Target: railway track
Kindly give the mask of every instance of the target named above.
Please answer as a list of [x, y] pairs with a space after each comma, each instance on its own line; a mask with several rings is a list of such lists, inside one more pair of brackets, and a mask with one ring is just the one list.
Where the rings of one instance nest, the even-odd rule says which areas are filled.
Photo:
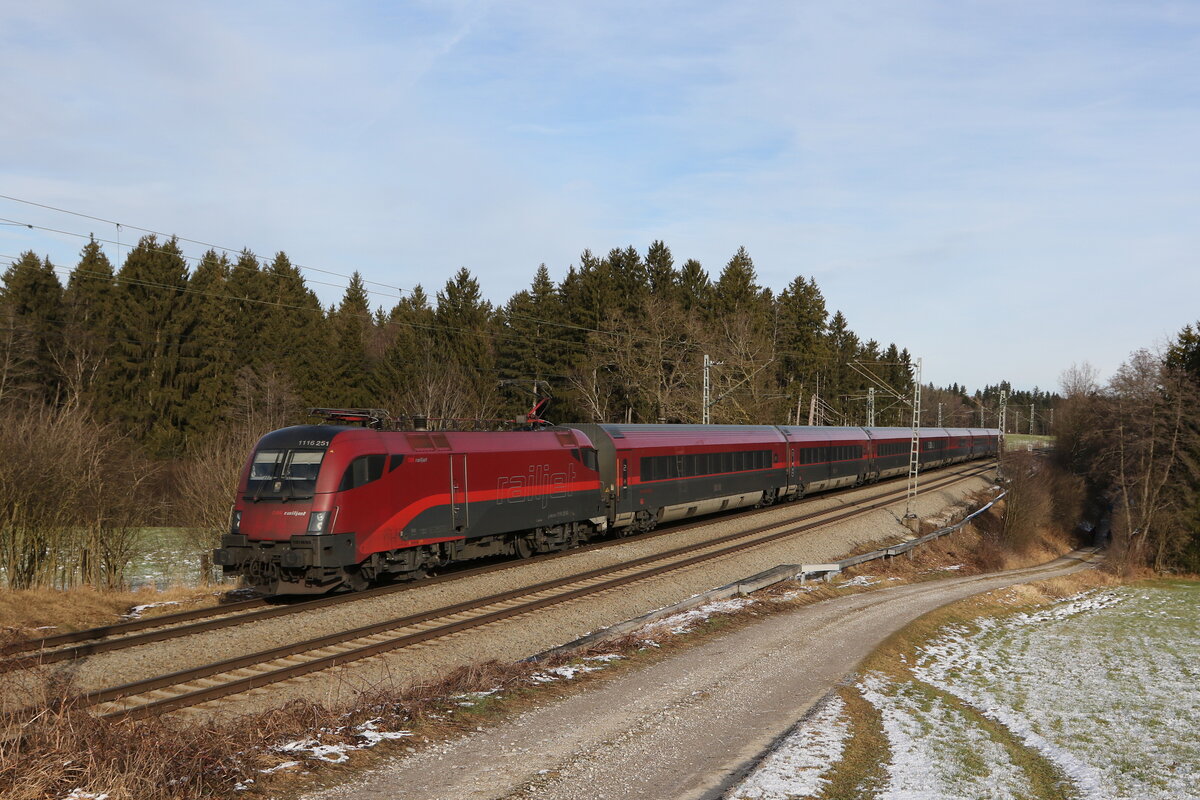
[[[113, 651], [295, 614], [370, 598], [398, 593], [527, 565], [527, 560], [510, 560], [498, 563], [462, 569], [410, 583], [386, 585], [359, 592], [335, 594], [292, 602], [257, 598], [222, 605], [127, 621], [85, 630], [7, 644], [0, 651], [0, 672], [53, 664]], [[681, 533], [711, 524], [715, 517], [667, 526], [635, 537], [639, 542]], [[534, 560], [545, 561], [627, 543], [631, 538], [617, 538], [594, 543], [569, 550], [540, 555]], [[738, 514], [744, 519], [771, 512], [775, 506]], [[977, 474], [979, 468], [971, 466], [965, 470], [958, 466], [950, 475]], [[811, 514], [797, 516], [793, 521], [803, 521], [810, 518]], [[944, 469], [930, 474], [939, 479], [943, 477]], [[898, 481], [890, 478], [883, 486]]]
[[[203, 703], [391, 651], [412, 646], [615, 589], [726, 556], [858, 516], [894, 503], [906, 491], [897, 489], [856, 504], [850, 508], [830, 509], [725, 535], [704, 543], [678, 547], [617, 565], [599, 568], [525, 587], [250, 654], [78, 696], [73, 702], [91, 707], [95, 715], [115, 719], [137, 719]], [[922, 490], [936, 490], [989, 471], [990, 466], [940, 477]]]

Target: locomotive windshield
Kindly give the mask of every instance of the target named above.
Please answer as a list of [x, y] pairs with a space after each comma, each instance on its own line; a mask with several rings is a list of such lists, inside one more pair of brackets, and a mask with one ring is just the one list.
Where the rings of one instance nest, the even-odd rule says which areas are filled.
[[249, 473], [246, 499], [256, 501], [264, 499], [277, 499], [288, 500], [311, 499], [314, 493], [316, 481], [325, 450], [281, 449], [264, 449], [255, 452]]

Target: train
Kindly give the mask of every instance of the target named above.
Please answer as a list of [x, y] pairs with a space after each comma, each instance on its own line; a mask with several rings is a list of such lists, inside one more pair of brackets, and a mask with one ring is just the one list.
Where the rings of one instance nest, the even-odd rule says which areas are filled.
[[[570, 548], [604, 536], [625, 536], [650, 530], [660, 524], [729, 510], [797, 500], [811, 493], [856, 486], [907, 473], [913, 453], [911, 428], [759, 425], [619, 424], [534, 424], [511, 430], [389, 429], [379, 415], [352, 410], [321, 410], [325, 422], [273, 430], [258, 440], [241, 473], [228, 530], [212, 557], [227, 577], [240, 576], [246, 584], [268, 594], [309, 594], [362, 589], [382, 580], [417, 579], [451, 563], [498, 555], [526, 557]], [[998, 429], [920, 428], [917, 455], [921, 470], [997, 455]]]

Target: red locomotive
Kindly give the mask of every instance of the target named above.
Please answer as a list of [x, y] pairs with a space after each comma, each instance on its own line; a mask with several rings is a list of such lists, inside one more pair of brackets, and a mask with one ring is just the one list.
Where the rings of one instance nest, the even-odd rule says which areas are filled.
[[[345, 424], [352, 421], [383, 423], [382, 413], [328, 410], [325, 416], [342, 424], [304, 425], [269, 432], [258, 442], [241, 475], [230, 530], [213, 556], [227, 575], [238, 575], [269, 593], [318, 593], [345, 587], [358, 590], [383, 577], [416, 578], [451, 562], [499, 554], [531, 555], [565, 549], [612, 531], [620, 535], [649, 530], [660, 523], [738, 508], [797, 499], [811, 492], [857, 485], [908, 472], [913, 432], [904, 428], [772, 426], [575, 424], [506, 431], [387, 430]], [[925, 469], [996, 454], [998, 430], [933, 428], [920, 430], [920, 465]]]

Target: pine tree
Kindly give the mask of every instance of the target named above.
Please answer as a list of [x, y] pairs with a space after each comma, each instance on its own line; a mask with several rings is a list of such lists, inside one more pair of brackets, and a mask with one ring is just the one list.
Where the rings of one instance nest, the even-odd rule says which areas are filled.
[[590, 250], [584, 250], [580, 257], [579, 268], [571, 267], [559, 288], [568, 323], [585, 330], [577, 331], [580, 343], [586, 341], [587, 331], [599, 330], [605, 320], [612, 317], [615, 304], [621, 302], [611, 282], [607, 265], [592, 254]]
[[331, 318], [334, 335], [334, 345], [331, 392], [337, 405], [349, 407], [371, 407], [374, 402], [371, 385], [367, 351], [372, 332], [372, 319], [368, 297], [361, 275], [356, 271], [352, 276], [343, 299]]
[[906, 397], [912, 386], [911, 376], [906, 365], [906, 360], [901, 355], [895, 343], [891, 343], [881, 358], [887, 365], [881, 369], [882, 375], [889, 385], [898, 392]]
[[558, 292], [545, 265], [541, 264], [536, 272], [530, 288], [514, 294], [499, 314], [503, 335], [497, 340], [497, 368], [501, 377], [506, 380], [519, 382], [519, 388], [512, 394], [504, 409], [508, 415], [524, 411], [530, 407], [531, 381], [545, 381], [552, 386], [556, 410], [561, 410], [557, 401], [566, 389], [559, 378], [568, 368], [569, 354], [575, 343], [569, 336], [569, 331], [560, 325], [563, 315]]
[[274, 366], [285, 376], [288, 387], [309, 407], [335, 405], [330, 396], [330, 365], [333, 357], [332, 326], [327, 322], [320, 300], [306, 285], [303, 277], [284, 252], [279, 251], [262, 275], [266, 302], [259, 311], [263, 318], [259, 348], [264, 352], [260, 361]]
[[230, 267], [227, 257], [210, 250], [203, 257], [189, 279], [180, 314], [182, 321], [181, 369], [179, 375], [179, 385], [183, 401], [182, 425], [186, 437], [197, 440], [212, 432], [227, 412], [232, 399], [236, 373], [234, 311], [227, 292], [227, 283]]
[[701, 263], [694, 259], [689, 259], [682, 267], [679, 278], [680, 300], [685, 310], [701, 309], [708, 308], [711, 302], [712, 287], [708, 273], [703, 269]]
[[27, 251], [4, 272], [0, 301], [3, 317], [3, 348], [0, 379], [0, 398], [21, 395], [44, 402], [56, 402], [61, 386], [61, 377], [57, 362], [62, 350], [62, 309], [63, 290], [49, 259], [39, 259], [33, 251]]
[[611, 250], [603, 263], [607, 276], [603, 316], [613, 317], [621, 313], [636, 313], [641, 306], [644, 297], [650, 289], [646, 267], [635, 247], [630, 246], [622, 250], [615, 248]]
[[858, 355], [860, 347], [859, 337], [849, 328], [846, 318], [840, 310], [835, 313], [830, 322], [826, 339], [830, 357], [822, 388], [823, 399], [837, 410], [845, 412], [846, 408], [840, 397], [847, 393], [856, 381], [852, 378], [847, 364]]
[[814, 279], [805, 280], [802, 276], [797, 276], [778, 298], [780, 380], [781, 386], [790, 386], [793, 398], [800, 392], [811, 393], [815, 388], [816, 377], [829, 360], [828, 341], [826, 337], [828, 314], [823, 296]]
[[233, 323], [236, 347], [242, 364], [258, 370], [273, 360], [273, 353], [262, 346], [262, 334], [269, 318], [265, 302], [268, 298], [271, 287], [261, 268], [259, 260], [253, 252], [244, 249], [230, 269], [226, 284], [233, 316]]
[[130, 252], [118, 275], [113, 305], [113, 346], [104, 381], [111, 404], [107, 409], [108, 415], [140, 438], [152, 452], [165, 456], [179, 451], [182, 440], [180, 435], [182, 402], [179, 385], [181, 329], [184, 290], [187, 282], [186, 264], [175, 238], [161, 243], [153, 234], [142, 238]]
[[92, 238], [81, 252], [80, 261], [70, 275], [64, 295], [63, 351], [62, 366], [64, 386], [64, 402], [68, 405], [85, 405], [93, 408], [104, 403], [96, 380], [103, 372], [112, 341], [111, 327], [115, 289], [113, 267], [98, 243]]
[[391, 311], [385, 324], [388, 330], [388, 345], [374, 377], [374, 391], [386, 408], [398, 414], [425, 413], [411, 389], [421, 381], [427, 361], [434, 356], [434, 311], [422, 286], [418, 283], [407, 297], [401, 299]]
[[719, 277], [713, 289], [710, 307], [713, 317], [719, 319], [736, 314], [763, 315], [764, 292], [757, 284], [757, 278], [752, 260], [744, 247], [739, 247], [738, 251], [729, 261]]
[[440, 351], [466, 375], [470, 376], [476, 399], [481, 406], [494, 396], [494, 388], [497, 380], [495, 351], [493, 337], [493, 310], [491, 304], [482, 298], [478, 282], [465, 267], [460, 269], [437, 295], [437, 308], [435, 314], [437, 329], [436, 339]]
[[656, 240], [649, 247], [645, 261], [645, 267], [650, 291], [654, 296], [665, 299], [673, 303], [677, 301], [679, 292], [679, 277], [674, 268], [673, 256], [669, 248], [660, 240]]
[[111, 307], [114, 290], [114, 278], [113, 267], [100, 245], [92, 237], [81, 251], [79, 262], [69, 277], [64, 299], [69, 317], [95, 331], [102, 330], [111, 315]]

